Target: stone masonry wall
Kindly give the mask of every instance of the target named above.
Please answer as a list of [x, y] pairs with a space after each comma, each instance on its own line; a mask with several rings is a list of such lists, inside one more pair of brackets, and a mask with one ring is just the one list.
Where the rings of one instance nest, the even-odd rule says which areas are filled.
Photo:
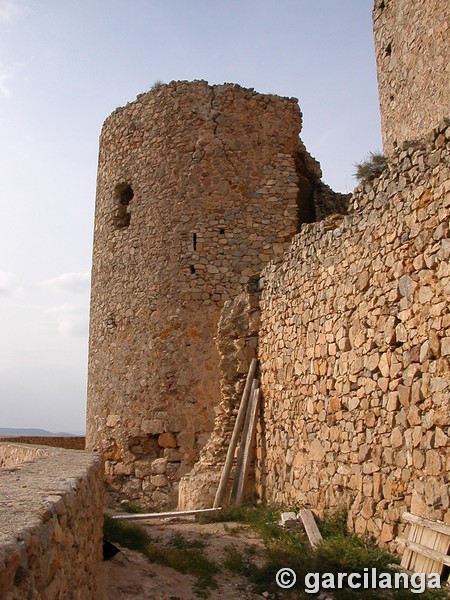
[[320, 167], [308, 154], [298, 138], [301, 126], [301, 114], [296, 100], [260, 94], [236, 85], [209, 86], [205, 81], [169, 83], [138, 97], [136, 101], [114, 112], [104, 123], [100, 143], [92, 280], [87, 431], [87, 447], [101, 451], [105, 458], [106, 476], [113, 488], [151, 505], [176, 505], [178, 479], [192, 468], [213, 427], [214, 409], [219, 403], [219, 358], [214, 341], [220, 311], [225, 302], [236, 295], [249, 278], [259, 272], [272, 257], [286, 250], [301, 221], [313, 220], [316, 210], [326, 210], [330, 197], [319, 183]]
[[404, 141], [421, 137], [438, 124], [442, 118], [448, 116], [449, 106], [450, 74], [450, 3], [445, 0], [375, 0], [373, 18], [383, 141], [385, 152], [390, 153]]
[[[258, 334], [260, 313], [259, 308], [259, 278], [255, 278], [247, 284], [246, 289], [233, 299], [226, 302], [220, 317], [217, 330], [216, 342], [220, 358], [220, 373], [221, 401], [217, 407], [213, 431], [206, 444], [201, 451], [199, 460], [190, 473], [181, 479], [179, 487], [178, 510], [185, 510], [211, 507], [213, 504], [239, 407], [247, 375], [252, 359], [257, 357]], [[224, 495], [224, 503], [226, 506], [228, 494]]]
[[5, 436], [0, 438], [0, 443], [5, 442], [11, 443], [12, 442], [20, 444], [25, 444], [40, 445], [70, 449], [85, 450], [85, 437], [83, 436], [21, 436]]
[[359, 534], [367, 533], [394, 547], [401, 514], [405, 509], [424, 517], [450, 522], [449, 499], [450, 447], [448, 438], [450, 378], [450, 232], [450, 127], [447, 119], [419, 144], [409, 145], [391, 159], [385, 172], [371, 183], [361, 184], [354, 194], [349, 215], [304, 226], [282, 259], [263, 271], [259, 352], [263, 398], [263, 433], [258, 436], [258, 494], [269, 502], [311, 506], [321, 512], [346, 506], [349, 511], [349, 523]]
[[100, 457], [91, 453], [8, 443], [0, 443], [0, 600], [96, 600], [100, 589], [102, 550], [103, 499], [103, 473]]

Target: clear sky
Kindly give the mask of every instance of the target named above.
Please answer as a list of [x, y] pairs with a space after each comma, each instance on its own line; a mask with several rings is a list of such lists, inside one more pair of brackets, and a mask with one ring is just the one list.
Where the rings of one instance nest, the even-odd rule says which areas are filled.
[[86, 390], [89, 294], [98, 140], [103, 120], [114, 110], [150, 88], [155, 81], [205, 79], [212, 83], [235, 82], [258, 91], [298, 97], [305, 124], [301, 136], [309, 151], [321, 162], [325, 182], [338, 191], [352, 191], [354, 164], [372, 151], [381, 150], [381, 141], [371, 18], [372, 0], [71, 0], [0, 0], [0, 165], [2, 196], [0, 243], [0, 427], [34, 427], [58, 431], [80, 432], [84, 430]]

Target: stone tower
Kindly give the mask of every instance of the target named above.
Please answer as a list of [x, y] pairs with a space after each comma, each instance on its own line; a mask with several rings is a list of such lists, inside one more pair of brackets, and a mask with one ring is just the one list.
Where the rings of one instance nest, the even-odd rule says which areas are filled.
[[312, 220], [314, 209], [310, 203], [314, 182], [320, 179], [320, 168], [304, 149], [298, 137], [301, 127], [301, 114], [296, 100], [260, 94], [231, 84], [212, 86], [201, 82], [175, 82], [158, 87], [112, 113], [103, 126], [100, 143], [92, 279], [87, 430], [87, 446], [103, 453], [108, 482], [129, 496], [158, 505], [175, 505], [178, 479], [192, 467], [213, 426], [215, 408], [219, 402], [218, 356], [214, 340], [218, 318], [224, 302], [231, 297], [276, 254], [283, 252], [298, 229], [299, 220]]
[[383, 142], [385, 152], [390, 153], [404, 141], [422, 137], [449, 115], [450, 85], [450, 3], [446, 0], [375, 0], [373, 18]]

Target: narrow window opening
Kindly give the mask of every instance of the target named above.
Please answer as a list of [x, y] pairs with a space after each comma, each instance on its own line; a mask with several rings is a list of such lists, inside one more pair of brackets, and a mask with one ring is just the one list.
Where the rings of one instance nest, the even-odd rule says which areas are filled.
[[116, 205], [116, 210], [114, 218], [114, 223], [117, 229], [120, 229], [128, 227], [130, 223], [131, 215], [128, 210], [129, 205], [134, 196], [133, 188], [128, 183], [122, 183], [117, 185], [115, 189], [114, 197]]
[[197, 249], [197, 234], [195, 233], [193, 233], [193, 251], [196, 251]]
[[220, 228], [219, 232], [222, 236], [223, 235], [225, 234], [225, 230], [224, 228]]
[[385, 55], [387, 56], [391, 56], [392, 52], [392, 44], [391, 42], [386, 46], [385, 51]]
[[194, 265], [190, 265], [190, 272], [191, 274], [195, 274], [196, 270], [195, 272], [195, 269]]

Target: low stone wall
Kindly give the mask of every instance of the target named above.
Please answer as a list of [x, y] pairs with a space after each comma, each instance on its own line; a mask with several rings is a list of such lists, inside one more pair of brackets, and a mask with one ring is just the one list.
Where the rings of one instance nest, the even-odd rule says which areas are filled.
[[42, 458], [48, 456], [48, 449], [44, 447], [40, 447], [14, 444], [8, 441], [4, 443], [0, 442], [0, 468], [11, 468], [19, 465], [23, 463], [34, 461], [35, 459], [40, 457]]
[[394, 547], [401, 514], [405, 509], [421, 516], [450, 522], [448, 477], [450, 462], [448, 433], [450, 377], [450, 228], [450, 126], [447, 120], [420, 142], [406, 144], [391, 161], [381, 177], [356, 189], [349, 215], [304, 226], [281, 261], [263, 271], [259, 352], [264, 409], [263, 428], [258, 438], [258, 492], [269, 502], [307, 505], [321, 512], [345, 506], [349, 509], [349, 523], [359, 534], [367, 533]]
[[0, 600], [63, 600], [95, 600], [98, 595], [102, 555], [103, 483], [101, 459], [93, 453], [0, 442], [0, 596]]
[[85, 436], [13, 436], [6, 436], [4, 437], [0, 437], [0, 443], [5, 442], [10, 443], [12, 442], [22, 444], [42, 445], [70, 449], [85, 450]]

